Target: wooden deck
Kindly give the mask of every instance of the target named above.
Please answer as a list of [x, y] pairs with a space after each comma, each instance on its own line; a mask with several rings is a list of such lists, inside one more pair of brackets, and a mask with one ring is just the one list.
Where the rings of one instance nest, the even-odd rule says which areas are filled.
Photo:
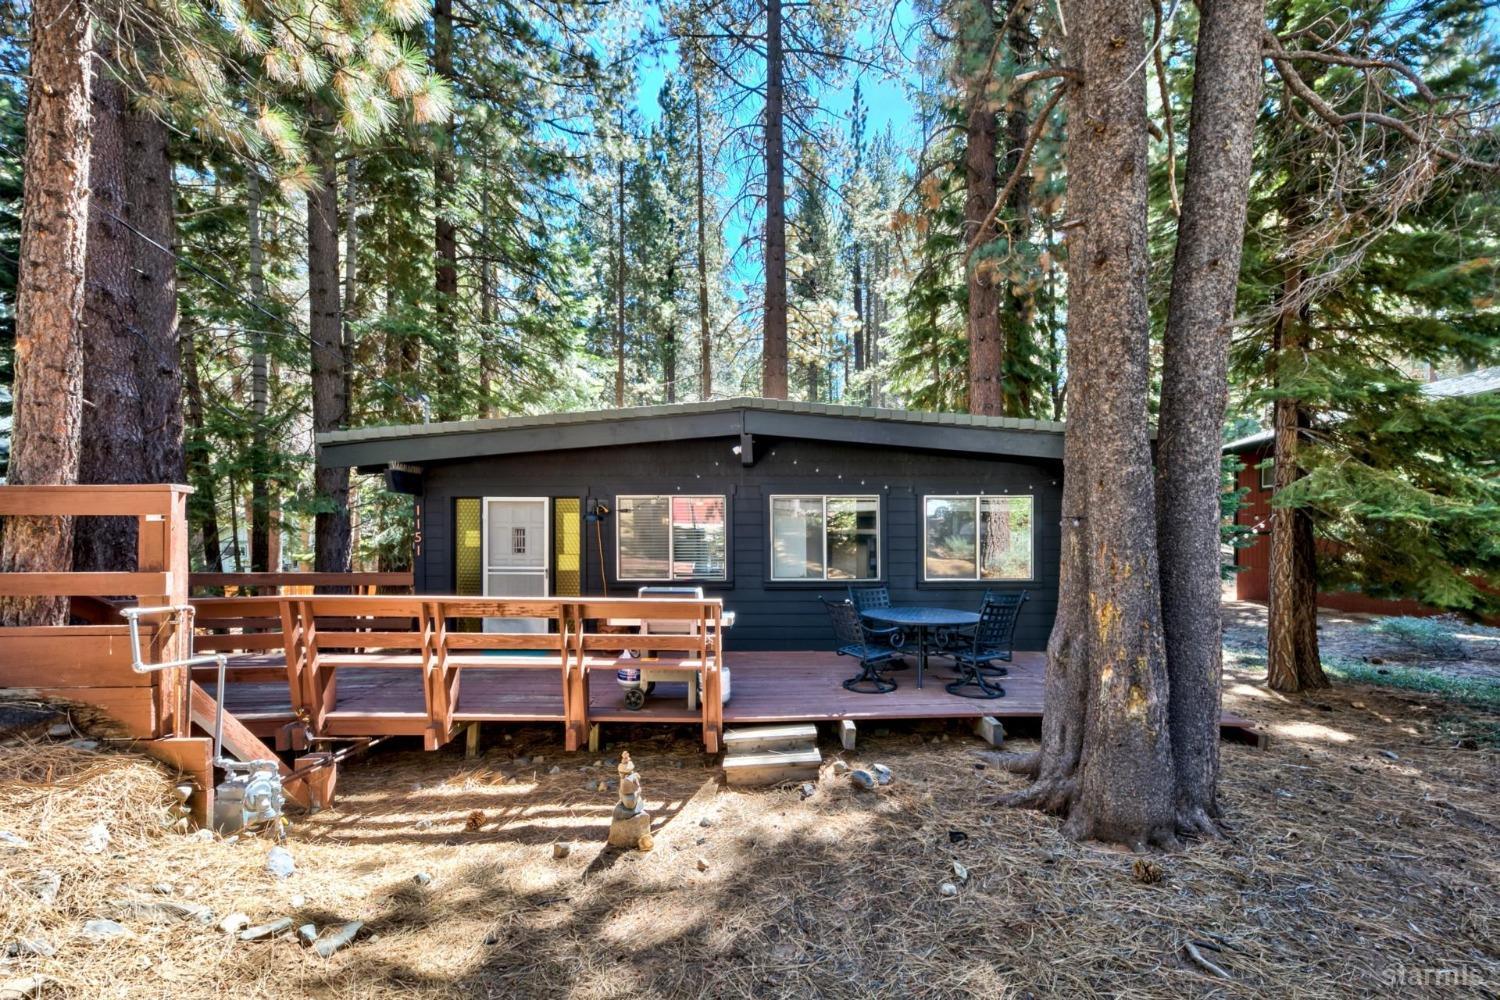
[[[843, 720], [968, 719], [990, 716], [1004, 720], [1038, 720], [1042, 717], [1044, 653], [1018, 652], [1005, 680], [1006, 697], [992, 700], [969, 699], [950, 694], [943, 688], [951, 673], [947, 660], [931, 659], [921, 688], [916, 687], [914, 667], [893, 672], [899, 689], [886, 694], [861, 694], [844, 690], [840, 681], [856, 672], [855, 664], [830, 652], [800, 651], [727, 653], [732, 695], [722, 714], [726, 725]], [[369, 736], [409, 730], [418, 734], [425, 719], [420, 671], [347, 667], [340, 670], [335, 707], [328, 717], [329, 735]], [[564, 722], [564, 695], [556, 675], [545, 671], [501, 668], [463, 668], [454, 722], [543, 723]], [[588, 719], [596, 723], [697, 724], [702, 714], [686, 708], [684, 683], [661, 683], [639, 712], [625, 708], [622, 690], [606, 670], [591, 670]], [[286, 683], [230, 683], [226, 707], [255, 732], [268, 736], [294, 717]], [[1226, 713], [1222, 724], [1225, 738], [1258, 743], [1260, 735], [1247, 720]], [[641, 661], [621, 658], [619, 667], [638, 667]]]

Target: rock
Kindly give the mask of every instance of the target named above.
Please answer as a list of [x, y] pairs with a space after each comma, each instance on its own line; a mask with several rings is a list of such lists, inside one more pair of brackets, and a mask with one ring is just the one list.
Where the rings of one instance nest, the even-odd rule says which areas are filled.
[[286, 878], [291, 876], [295, 870], [294, 860], [290, 852], [280, 846], [273, 846], [267, 854], [265, 866], [266, 871], [279, 878]]
[[43, 905], [50, 906], [54, 904], [61, 885], [61, 877], [59, 873], [50, 869], [39, 869], [28, 885], [28, 889]]
[[960, 862], [956, 860], [952, 862], [953, 872], [960, 883], [966, 882], [969, 878], [969, 870]]
[[98, 854], [102, 853], [109, 847], [111, 836], [107, 825], [102, 821], [97, 821], [88, 828], [85, 834], [85, 843], [83, 849], [85, 853]]
[[834, 775], [841, 776], [849, 772], [852, 769], [848, 763], [840, 759], [833, 762], [832, 768]]
[[532, 758], [528, 756], [522, 755], [514, 758], [513, 763], [519, 767], [524, 767], [530, 765], [532, 762]]
[[174, 892], [174, 887], [167, 883], [158, 883], [152, 886], [153, 892], [162, 895], [170, 895]]
[[188, 835], [187, 839], [198, 842], [212, 842], [214, 838], [213, 830], [202, 828]]
[[294, 921], [289, 917], [283, 917], [267, 923], [247, 928], [239, 932], [238, 937], [241, 941], [254, 941], [273, 937], [286, 931], [292, 927]]
[[417, 873], [413, 876], [413, 880], [416, 885], [424, 887], [432, 883], [432, 875], [426, 871]]
[[101, 942], [128, 935], [129, 931], [121, 924], [111, 919], [97, 918], [85, 922], [80, 932], [81, 936], [95, 943]]
[[560, 766], [555, 765], [550, 768], [548, 773], [552, 775], [560, 774], [561, 770]]
[[1400, 759], [1396, 753], [1387, 749], [1382, 749], [1378, 752], [1383, 756], [1390, 760], [1395, 761]]
[[4, 954], [9, 957], [30, 957], [51, 958], [56, 952], [55, 946], [43, 939], [18, 938], [5, 943], [3, 950]]
[[47, 734], [50, 738], [66, 738], [73, 735], [73, 730], [71, 724], [67, 722], [53, 723], [48, 729]]
[[423, 818], [414, 824], [414, 829], [422, 832], [431, 828], [432, 824], [431, 820], [427, 818]]
[[203, 924], [212, 923], [213, 913], [209, 908], [195, 903], [172, 901], [142, 901], [128, 900], [115, 903], [116, 911], [120, 916], [137, 918], [153, 924], [163, 924], [181, 921], [191, 921]]
[[608, 845], [618, 847], [637, 847], [642, 838], [649, 834], [652, 818], [649, 811], [612, 820], [608, 838]]
[[956, 885], [950, 882], [942, 882], [939, 887], [940, 894], [945, 897], [955, 897], [958, 893], [958, 889]]
[[317, 941], [314, 949], [319, 956], [326, 958], [350, 944], [365, 924], [361, 919], [345, 923], [331, 934]]
[[305, 945], [312, 945], [317, 937], [317, 931], [316, 926], [312, 923], [306, 923], [298, 927], [296, 931], [298, 939]]
[[698, 825], [701, 827], [708, 828], [714, 826], [714, 821], [709, 817], [706, 816], [701, 818]]
[[697, 870], [701, 872], [705, 872], [709, 870], [709, 864], [706, 859], [701, 857], [697, 859], [696, 864]]
[[304, 906], [306, 902], [306, 898], [302, 895], [293, 895], [290, 900], [290, 905], [295, 908], [299, 908]]
[[218, 923], [218, 929], [222, 932], [228, 934], [235, 934], [250, 926], [250, 918], [244, 913], [236, 912], [228, 915]]
[[0, 830], [0, 845], [13, 849], [25, 849], [31, 846], [30, 842], [19, 836], [7, 830]]
[[68, 741], [65, 745], [71, 748], [86, 751], [96, 751], [100, 749], [101, 745], [101, 741], [90, 739], [74, 739]]
[[868, 790], [875, 788], [878, 782], [877, 778], [869, 772], [862, 769], [857, 769], [849, 772], [849, 778], [852, 784], [859, 789]]
[[876, 763], [871, 766], [871, 769], [875, 775], [880, 785], [889, 785], [893, 776], [890, 768], [883, 764]]
[[0, 981], [0, 1000], [32, 1000], [43, 995], [50, 985], [57, 982], [51, 977], [39, 973], [21, 978]]
[[535, 764], [539, 764], [544, 763], [545, 759], [544, 755], [536, 755], [531, 758], [531, 763]]
[[552, 854], [554, 859], [564, 859], [568, 857], [571, 851], [571, 845], [566, 842], [555, 842], [552, 846]]
[[803, 800], [807, 799], [813, 796], [816, 790], [814, 785], [811, 783], [803, 783], [800, 788], [800, 795]]

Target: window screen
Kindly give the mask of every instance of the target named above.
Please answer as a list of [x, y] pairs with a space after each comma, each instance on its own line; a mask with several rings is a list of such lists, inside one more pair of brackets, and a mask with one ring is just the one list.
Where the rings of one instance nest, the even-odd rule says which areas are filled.
[[727, 578], [727, 536], [726, 499], [723, 495], [673, 496], [624, 496], [616, 498], [618, 579], [646, 581], [699, 579], [722, 580]]

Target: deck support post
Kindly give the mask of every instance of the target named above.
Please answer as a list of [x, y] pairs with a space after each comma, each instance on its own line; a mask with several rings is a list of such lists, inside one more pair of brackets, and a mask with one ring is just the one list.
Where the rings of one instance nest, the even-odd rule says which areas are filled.
[[853, 719], [841, 719], [839, 723], [839, 731], [842, 748], [847, 751], [855, 750], [856, 743], [856, 725]]
[[481, 724], [477, 722], [471, 722], [466, 726], [465, 757], [471, 759], [479, 756], [481, 744]]
[[333, 802], [337, 771], [337, 763], [333, 753], [319, 752], [303, 755], [294, 760], [294, 773], [308, 772], [303, 776], [308, 794], [308, 807], [311, 811], [330, 807]]
[[999, 720], [992, 716], [985, 716], [974, 721], [974, 731], [977, 736], [994, 747], [1002, 747], [1005, 739], [1005, 732], [1003, 726]]
[[588, 739], [587, 743], [589, 752], [594, 753], [599, 752], [601, 741], [601, 724], [597, 723], [589, 724], [588, 731]]

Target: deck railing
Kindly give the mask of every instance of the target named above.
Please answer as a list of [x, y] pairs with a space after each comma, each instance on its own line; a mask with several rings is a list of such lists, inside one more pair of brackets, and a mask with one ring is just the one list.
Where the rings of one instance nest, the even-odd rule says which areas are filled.
[[415, 584], [412, 572], [370, 572], [324, 573], [295, 571], [291, 572], [239, 572], [225, 573], [193, 572], [189, 578], [189, 586], [194, 595], [216, 590], [215, 596], [256, 596], [269, 593], [282, 595], [313, 594], [318, 588], [335, 588], [352, 594], [411, 593]]
[[[317, 595], [244, 598], [196, 598], [199, 651], [236, 651], [246, 654], [231, 662], [231, 680], [264, 682], [284, 673], [292, 714], [317, 738], [420, 734], [429, 750], [444, 744], [476, 716], [562, 722], [569, 751], [588, 741], [591, 725], [589, 683], [591, 670], [614, 670], [622, 653], [671, 650], [682, 654], [679, 669], [702, 673], [703, 696], [699, 712], [672, 721], [701, 722], [705, 747], [716, 752], [722, 732], [722, 602], [717, 599], [641, 598], [611, 599], [500, 599], [452, 596]], [[463, 676], [498, 670], [556, 672], [557, 712], [532, 709], [513, 718], [502, 705], [490, 713], [460, 712]], [[378, 705], [350, 708], [339, 704], [338, 677], [347, 668], [418, 671], [421, 678], [419, 699], [399, 700], [392, 694]], [[632, 621], [681, 622], [688, 634], [670, 635], [609, 631], [606, 622]], [[499, 629], [476, 632], [455, 630], [454, 623], [478, 618], [499, 621]], [[541, 630], [528, 632], [514, 623], [525, 620]]]

